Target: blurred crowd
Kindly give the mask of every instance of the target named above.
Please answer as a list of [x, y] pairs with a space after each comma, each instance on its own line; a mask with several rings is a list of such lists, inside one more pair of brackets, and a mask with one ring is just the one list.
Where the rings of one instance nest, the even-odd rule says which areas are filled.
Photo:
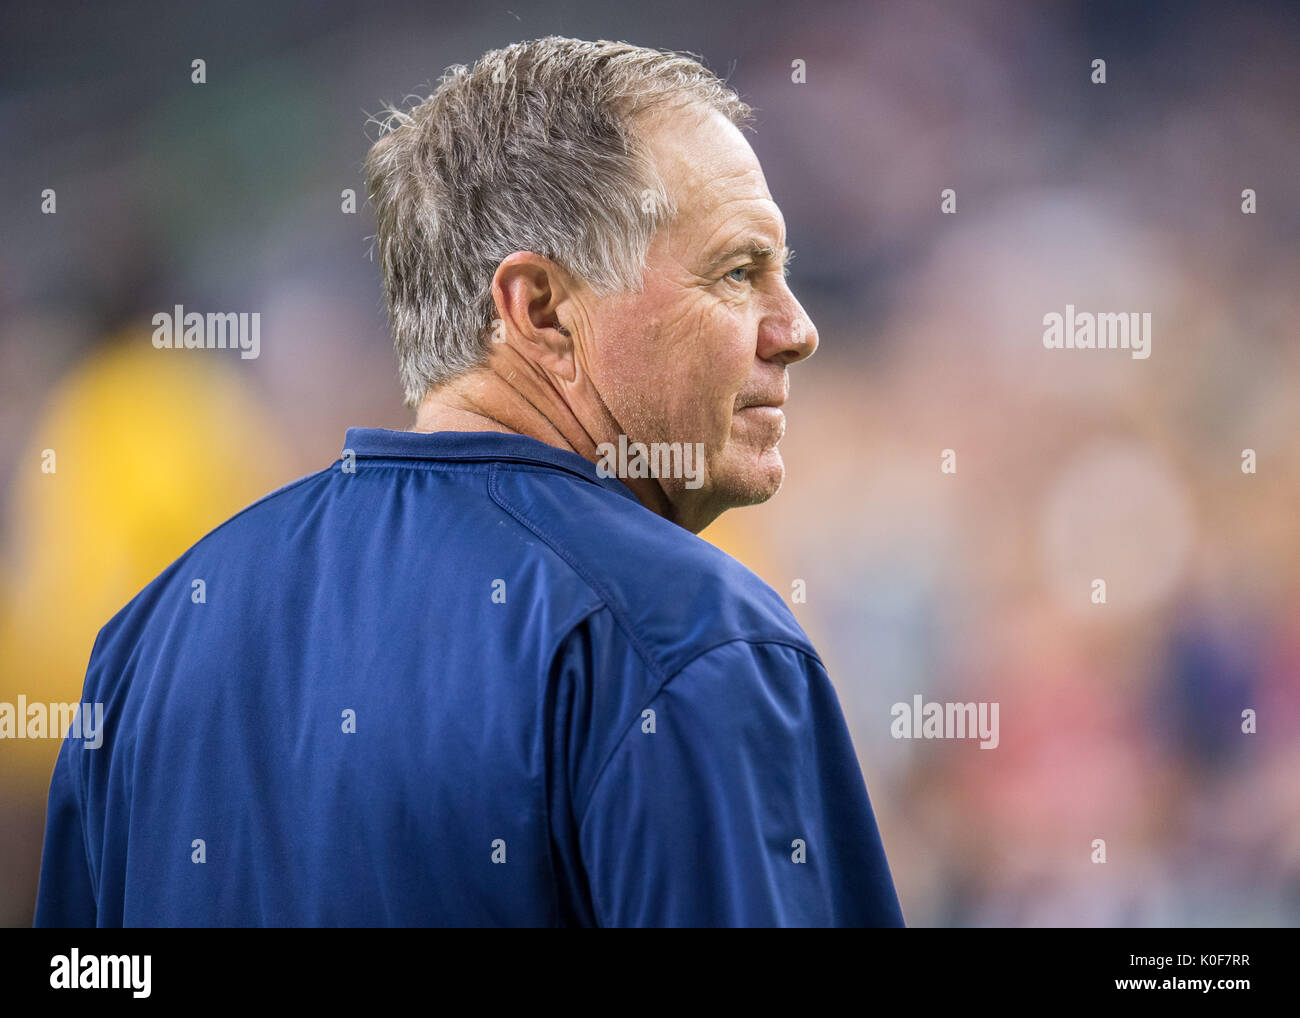
[[[380, 102], [427, 90], [446, 66], [508, 42], [552, 33], [629, 41], [698, 52], [759, 110], [754, 143], [797, 253], [789, 281], [820, 329], [818, 355], [793, 369], [784, 489], [767, 505], [728, 513], [706, 533], [784, 594], [826, 661], [848, 719], [910, 926], [1293, 925], [1300, 923], [1300, 58], [1300, 17], [1291, 6], [1189, 4], [750, 4], [737, 21], [674, 2], [611, 10], [594, 3], [542, 3], [527, 11], [433, 11], [429, 4], [269, 6], [240, 1], [223, 24], [184, 10], [8, 9], [0, 39], [0, 183], [10, 197], [0, 235], [0, 700], [77, 701], [97, 629], [194, 540], [260, 495], [334, 460], [348, 425], [407, 428], [382, 306], [360, 169]], [[30, 924], [54, 740], [0, 740], [0, 925]], [[173, 306], [261, 312], [261, 355], [153, 349], [150, 317]], [[1152, 354], [1044, 348], [1042, 318], [1065, 308], [1152, 313]], [[891, 738], [891, 705], [925, 700], [1000, 703], [1000, 744]], [[206, 60], [207, 84], [190, 83], [192, 59]], [[944, 188], [956, 192], [956, 215], [939, 211]], [[807, 61], [807, 83], [791, 82], [793, 60]], [[356, 191], [358, 214], [342, 211], [344, 189]], [[1106, 83], [1092, 82], [1094, 58], [1106, 59]], [[1243, 189], [1257, 195], [1257, 212], [1242, 213]]]

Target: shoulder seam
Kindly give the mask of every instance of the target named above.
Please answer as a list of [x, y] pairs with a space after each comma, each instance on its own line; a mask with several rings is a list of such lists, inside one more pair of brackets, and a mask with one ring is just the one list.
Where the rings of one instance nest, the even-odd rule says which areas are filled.
[[662, 665], [650, 649], [635, 631], [628, 620], [616, 606], [614, 600], [599, 581], [575, 561], [573, 557], [524, 513], [513, 505], [505, 494], [499, 489], [497, 481], [497, 468], [494, 464], [489, 474], [488, 485], [489, 495], [497, 505], [542, 540], [560, 559], [566, 563], [600, 600], [602, 606], [607, 608], [651, 673], [656, 679], [663, 681], [665, 672]]
[[622, 747], [633, 729], [639, 723], [642, 714], [664, 691], [670, 683], [692, 665], [706, 655], [724, 647], [737, 643], [743, 643], [752, 646], [781, 646], [792, 650], [813, 662], [826, 671], [824, 664], [815, 652], [794, 642], [778, 638], [772, 639], [754, 639], [742, 637], [735, 637], [716, 643], [693, 657], [655, 687], [653, 692], [643, 704], [609, 752], [600, 767], [578, 815], [577, 826], [580, 832], [585, 822], [587, 810], [598, 791], [609, 765]]

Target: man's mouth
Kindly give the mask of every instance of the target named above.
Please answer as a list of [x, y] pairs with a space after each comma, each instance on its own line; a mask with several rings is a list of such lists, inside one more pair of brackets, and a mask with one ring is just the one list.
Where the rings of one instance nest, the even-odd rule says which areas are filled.
[[763, 432], [769, 433], [772, 437], [764, 444], [773, 445], [779, 442], [785, 433], [787, 422], [784, 412], [777, 406], [769, 404], [753, 404], [738, 410], [735, 415], [739, 419], [749, 421]]
[[762, 399], [752, 400], [736, 408], [738, 412], [751, 409], [778, 409], [786, 403], [788, 397], [784, 393], [782, 395], [766, 399]]

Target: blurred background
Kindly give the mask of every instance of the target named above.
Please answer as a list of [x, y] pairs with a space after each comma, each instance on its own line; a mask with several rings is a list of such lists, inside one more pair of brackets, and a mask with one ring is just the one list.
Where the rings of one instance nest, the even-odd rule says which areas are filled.
[[[514, 41], [555, 33], [690, 51], [727, 79], [759, 110], [754, 145], [797, 252], [789, 281], [821, 331], [818, 356], [793, 370], [784, 488], [768, 505], [729, 513], [706, 533], [787, 596], [802, 579], [808, 596], [791, 606], [827, 662], [849, 722], [910, 926], [1296, 925], [1300, 920], [1300, 10], [1295, 4], [1089, 3], [641, 3], [230, 3], [220, 5], [5, 3], [0, 21], [0, 701], [77, 701], [97, 629], [194, 540], [260, 495], [335, 460], [348, 425], [407, 428], [383, 308], [360, 169], [381, 103], [431, 91], [445, 67]], [[57, 740], [0, 740], [0, 925], [31, 924], [48, 786]], [[153, 349], [151, 315], [174, 307], [261, 312], [261, 356]], [[1151, 311], [1152, 353], [1043, 349], [1043, 316], [1070, 302], [1082, 311]], [[891, 738], [891, 705], [925, 700], [1000, 703], [1000, 745]], [[957, 215], [939, 214], [942, 189], [956, 190]], [[1107, 580], [1107, 604], [1092, 604], [1092, 579]], [[192, 60], [206, 61], [207, 84], [190, 84]], [[358, 193], [357, 214], [341, 211], [344, 188]], [[1244, 188], [1257, 192], [1258, 212], [1242, 214]], [[1257, 473], [1242, 473], [1242, 450], [1255, 449]], [[1257, 712], [1257, 734], [1241, 732], [1245, 709]], [[806, 83], [792, 83], [792, 61], [806, 60]], [[1106, 841], [1106, 864], [1092, 863], [1094, 838]], [[1090, 81], [1096, 58], [1106, 60], [1106, 84]]]

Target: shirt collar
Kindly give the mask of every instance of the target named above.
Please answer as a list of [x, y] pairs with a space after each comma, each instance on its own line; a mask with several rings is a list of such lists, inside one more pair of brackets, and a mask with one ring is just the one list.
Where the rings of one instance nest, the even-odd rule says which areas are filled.
[[524, 435], [493, 432], [442, 432], [426, 433], [375, 428], [350, 427], [346, 431], [345, 448], [352, 450], [357, 458], [530, 463], [566, 471], [639, 503], [634, 493], [619, 478], [601, 476], [592, 462], [574, 452], [558, 448]]

